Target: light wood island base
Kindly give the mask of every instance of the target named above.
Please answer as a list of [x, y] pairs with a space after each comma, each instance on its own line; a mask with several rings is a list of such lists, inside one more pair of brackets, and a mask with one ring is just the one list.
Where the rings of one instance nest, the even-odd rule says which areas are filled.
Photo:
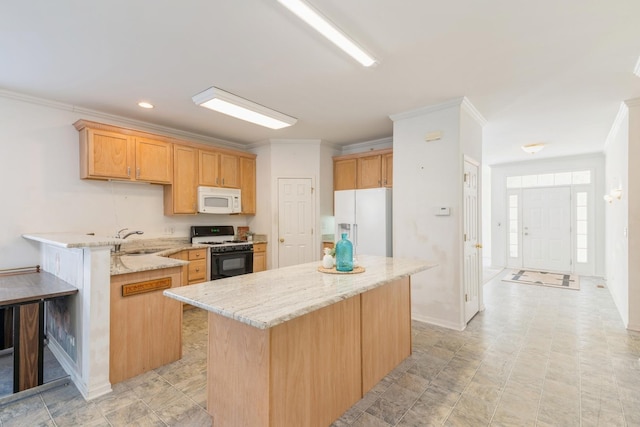
[[381, 286], [322, 308], [267, 329], [259, 329], [213, 312], [209, 313], [207, 409], [216, 427], [319, 426], [326, 427], [338, 418], [389, 372], [411, 354], [410, 278], [405, 276]]

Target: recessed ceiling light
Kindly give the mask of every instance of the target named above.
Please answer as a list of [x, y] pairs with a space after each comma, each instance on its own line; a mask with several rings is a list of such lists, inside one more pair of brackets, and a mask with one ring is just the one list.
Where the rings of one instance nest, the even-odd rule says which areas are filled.
[[297, 119], [248, 100], [227, 92], [215, 87], [212, 87], [192, 97], [192, 100], [198, 105], [243, 120], [266, 127], [273, 129], [279, 129], [290, 126], [296, 123]]
[[309, 25], [364, 66], [368, 67], [377, 63], [377, 60], [367, 53], [328, 20], [306, 3], [300, 0], [277, 0], [284, 6]]
[[534, 154], [538, 152], [544, 148], [546, 144], [542, 143], [535, 143], [531, 144], [528, 144], [521, 147], [524, 151], [530, 154]]
[[142, 101], [138, 103], [138, 106], [142, 107], [140, 108], [151, 109], [155, 106], [148, 102]]

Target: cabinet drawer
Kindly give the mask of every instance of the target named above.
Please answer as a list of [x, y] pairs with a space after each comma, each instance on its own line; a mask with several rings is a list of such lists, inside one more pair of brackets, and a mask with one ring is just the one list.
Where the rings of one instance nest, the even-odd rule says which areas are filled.
[[196, 260], [206, 260], [206, 253], [207, 249], [203, 248], [204, 249], [190, 250], [189, 253], [188, 259], [189, 261]]
[[206, 275], [206, 260], [197, 260], [189, 262], [188, 271], [188, 281], [190, 284], [196, 282], [194, 283], [205, 281]]
[[253, 251], [256, 252], [265, 252], [266, 250], [266, 243], [254, 243], [253, 247]]

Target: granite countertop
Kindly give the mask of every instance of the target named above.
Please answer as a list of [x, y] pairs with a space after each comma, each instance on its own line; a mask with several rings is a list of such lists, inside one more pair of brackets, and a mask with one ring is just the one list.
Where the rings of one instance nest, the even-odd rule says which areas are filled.
[[[186, 241], [171, 243], [165, 242], [164, 244], [156, 240], [152, 241], [137, 240], [131, 242], [132, 246], [125, 246], [123, 253], [117, 254], [112, 254], [111, 259], [110, 272], [111, 276], [164, 268], [176, 267], [189, 264], [189, 261], [168, 258], [168, 256], [181, 251], [191, 249], [206, 248], [210, 247], [209, 245], [197, 244], [191, 244]], [[163, 249], [157, 252], [141, 255], [128, 255], [127, 252], [143, 249], [146, 250], [153, 248]]]
[[436, 266], [421, 260], [404, 259], [362, 255], [358, 257], [359, 263], [367, 271], [356, 274], [331, 274], [318, 272], [319, 262], [314, 262], [223, 279], [164, 291], [164, 295], [255, 327], [261, 329], [266, 329], [324, 307], [375, 288], [401, 277], [417, 273]]
[[125, 240], [113, 237], [103, 236], [98, 236], [79, 233], [62, 233], [37, 233], [23, 234], [22, 237], [27, 239], [36, 241], [54, 246], [69, 248], [94, 247], [111, 246], [124, 243]]

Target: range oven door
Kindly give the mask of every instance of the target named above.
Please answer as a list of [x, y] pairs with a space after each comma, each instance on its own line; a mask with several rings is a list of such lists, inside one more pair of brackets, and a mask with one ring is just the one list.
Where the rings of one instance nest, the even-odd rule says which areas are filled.
[[240, 251], [238, 252], [211, 253], [211, 280], [219, 279], [229, 277], [245, 274], [252, 273], [253, 269], [253, 251]]

